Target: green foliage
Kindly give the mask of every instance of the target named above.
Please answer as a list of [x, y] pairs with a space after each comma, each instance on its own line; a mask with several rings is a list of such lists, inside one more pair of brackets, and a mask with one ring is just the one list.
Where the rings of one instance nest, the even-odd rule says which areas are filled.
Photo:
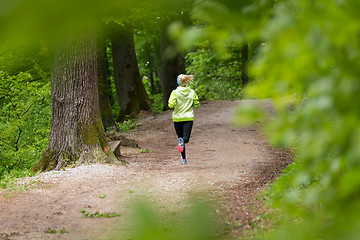
[[142, 149], [141, 148], [140, 153], [154, 153], [155, 151], [147, 148], [146, 149]]
[[43, 232], [45, 233], [52, 234], [56, 234], [57, 232], [58, 231], [49, 227], [48, 229]]
[[158, 111], [162, 111], [163, 107], [163, 97], [162, 93], [158, 93], [160, 94], [153, 94], [149, 95], [149, 97], [151, 101], [153, 109], [157, 110]]
[[[276, 198], [274, 206], [281, 207], [293, 221], [285, 222], [279, 231], [275, 231], [271, 239], [357, 239], [360, 235], [360, 219], [358, 215], [360, 204], [358, 200], [360, 192], [360, 150], [360, 109], [357, 105], [360, 101], [360, 92], [359, 81], [360, 69], [356, 64], [360, 62], [359, 17], [360, 2], [356, 0], [342, 1], [333, 0], [329, 1], [324, 0], [310, 1], [303, 0], [277, 1], [199, 1], [192, 15], [204, 25], [203, 33], [198, 39], [208, 38], [219, 54], [228, 54], [233, 44], [240, 46], [246, 41], [262, 42], [255, 61], [249, 72], [258, 81], [247, 89], [247, 94], [253, 97], [272, 98], [277, 115], [268, 123], [267, 131], [272, 142], [282, 147], [295, 147], [297, 158], [291, 174], [286, 175], [273, 186]], [[253, 114], [260, 116], [254, 111], [249, 111]]]
[[200, 99], [219, 100], [219, 99], [228, 100], [239, 99], [242, 95], [242, 89], [241, 72], [238, 53], [235, 51], [231, 58], [225, 60], [217, 58], [217, 56], [215, 52], [208, 49], [199, 48], [197, 51], [188, 53], [186, 56], [187, 66], [187, 72], [194, 75], [194, 87]]
[[179, 38], [181, 46], [189, 46], [203, 43], [204, 40], [210, 41], [212, 49], [214, 49], [220, 56], [220, 58], [227, 58], [230, 53], [231, 56], [232, 47], [240, 47], [247, 43], [255, 43], [260, 41], [259, 36], [264, 26], [271, 17], [273, 1], [265, 0], [244, 0], [240, 1], [230, 0], [199, 0], [195, 2], [195, 6], [192, 10], [192, 16], [196, 24], [196, 25], [188, 28], [183, 31], [182, 36], [186, 36]]
[[62, 234], [69, 233], [69, 231], [68, 231], [64, 228], [63, 228], [59, 230], [59, 233]]
[[359, 16], [353, 9], [359, 9], [360, 5], [358, 1], [318, 1], [314, 2], [294, 0], [285, 2], [279, 1], [273, 9], [273, 16], [261, 31], [261, 36], [267, 43], [263, 45], [252, 70], [259, 80], [257, 84], [248, 89], [248, 93], [256, 97], [272, 98], [277, 112], [277, 117], [269, 123], [267, 130], [274, 144], [285, 147], [296, 147], [298, 158], [294, 166], [293, 174], [288, 174], [274, 185], [276, 200], [273, 205], [283, 208], [293, 221], [283, 224], [281, 231], [277, 231], [272, 235], [274, 239], [317, 239], [321, 238], [332, 239], [356, 239], [360, 234], [359, 226], [360, 220], [357, 213], [360, 209], [360, 205], [358, 201], [360, 181], [359, 146], [360, 112], [356, 103], [360, 101], [359, 70], [355, 63], [360, 61], [360, 43], [357, 36], [359, 31]]
[[114, 79], [114, 71], [112, 53], [111, 43], [110, 41], [106, 41], [106, 50], [107, 72], [108, 82], [110, 83], [109, 86], [109, 95], [111, 108], [113, 116], [118, 116], [120, 112], [120, 107], [118, 103], [117, 98], [116, 89]]
[[160, 58], [160, 42], [159, 38], [160, 32], [159, 21], [157, 17], [153, 17], [154, 23], [152, 24], [147, 23], [143, 28], [139, 29], [135, 29], [135, 45], [138, 61], [139, 68], [141, 76], [146, 76], [149, 80], [153, 74], [154, 78], [154, 86], [150, 86], [150, 80], [147, 84], [147, 91], [152, 94], [161, 92], [161, 88], [159, 78], [157, 78], [157, 72], [160, 67], [161, 63]]
[[127, 132], [130, 131], [130, 130], [142, 125], [143, 124], [141, 124], [139, 119], [138, 119], [129, 118], [125, 120], [121, 123], [116, 122], [117, 128], [121, 131]]
[[[273, 239], [356, 239], [360, 234], [359, 202], [360, 188], [360, 107], [360, 89], [359, 85], [360, 67], [359, 14], [360, 4], [358, 0], [318, 0], [314, 1], [300, 0], [247, 0], [243, 1], [227, 0], [198, 0], [193, 10], [192, 15], [197, 25], [186, 30], [178, 24], [173, 26], [174, 36], [183, 31], [179, 39], [184, 42], [178, 46], [193, 46], [207, 40], [211, 41], [211, 49], [201, 48], [187, 55], [188, 72], [195, 75], [195, 87], [200, 97], [207, 99], [234, 99], [241, 96], [240, 66], [238, 50], [243, 44], [261, 42], [256, 59], [250, 71], [257, 82], [248, 88], [247, 95], [263, 98], [272, 98], [277, 114], [268, 124], [267, 131], [273, 142], [281, 147], [296, 147], [297, 157], [295, 164], [289, 168], [289, 173], [285, 175], [274, 185], [272, 198], [274, 205], [283, 208], [292, 221], [273, 234]], [[0, 89], [0, 177], [14, 169], [26, 169], [38, 159], [46, 145], [50, 127], [50, 85], [48, 79], [48, 69], [38, 62], [29, 65], [18, 61], [11, 52], [1, 53]], [[54, 40], [70, 26], [81, 28], [97, 15], [102, 6], [113, 7], [116, 13], [132, 12], [138, 2], [112, 1], [79, 1], [68, 10], [69, 1], [62, 1], [46, 6], [47, 11], [43, 11], [44, 1], [20, 1], [16, 8], [0, 2], [0, 39], [13, 43], [15, 39], [27, 42], [44, 38]], [[134, 239], [145, 239], [146, 234], [165, 240], [172, 228], [164, 228], [145, 208], [140, 225], [142, 230]], [[155, 1], [154, 6], [172, 4], [179, 6], [183, 1]], [[259, 118], [262, 113], [249, 109], [244, 109]], [[193, 231], [180, 231], [179, 237], [189, 233]], [[193, 239], [210, 239], [202, 236]], [[130, 128], [131, 123], [126, 123], [126, 129]], [[52, 21], [55, 17], [64, 21]], [[148, 58], [152, 50], [145, 52]], [[8, 65], [20, 67], [10, 69]], [[198, 221], [207, 223], [205, 218]]]
[[185, 207], [185, 209], [180, 212], [175, 211], [167, 212], [161, 211], [160, 207], [155, 207], [144, 201], [137, 201], [133, 208], [133, 216], [130, 220], [133, 230], [124, 234], [125, 233], [117, 232], [113, 233], [109, 239], [128, 239], [145, 240], [149, 239], [166, 240], [172, 239], [177, 240], [203, 240], [220, 239], [222, 225], [216, 220], [216, 214], [214, 209], [210, 206], [208, 202], [200, 201], [195, 201]]
[[63, 228], [58, 231], [55, 229], [53, 229], [49, 227], [48, 229], [44, 231], [44, 233], [51, 234], [55, 234], [59, 233], [61, 234], [70, 233], [64, 228]]
[[43, 57], [36, 55], [30, 55], [22, 54], [23, 58], [15, 65], [10, 63], [18, 59], [13, 51], [4, 52], [0, 60], [1, 65], [0, 72], [0, 180], [5, 172], [9, 173], [14, 169], [22, 170], [31, 168], [40, 158], [48, 140], [50, 130], [51, 112], [51, 100], [49, 75], [46, 62], [41, 62]]
[[17, 190], [26, 190], [28, 189], [28, 185], [25, 184], [25, 185], [19, 187], [17, 183], [17, 180], [21, 178], [34, 176], [35, 173], [28, 169], [19, 169], [15, 168], [8, 172], [10, 173], [6, 172], [1, 176], [0, 183], [0, 188], [12, 191]]
[[155, 77], [153, 83], [151, 83], [151, 81], [148, 77], [144, 76], [142, 82], [148, 95], [151, 102], [152, 108], [160, 112], [162, 111], [163, 107], [162, 91], [160, 86], [160, 82], [159, 78]]
[[81, 213], [83, 214], [84, 218], [109, 218], [120, 217], [121, 215], [121, 214], [113, 212], [114, 213], [104, 213], [96, 211], [97, 212], [91, 213], [89, 212], [84, 209], [81, 209]]
[[158, 111], [162, 111], [163, 107], [162, 90], [159, 77], [158, 76], [158, 71], [161, 67], [160, 54], [160, 46], [159, 33], [160, 35], [159, 19], [155, 16], [151, 16], [155, 23], [147, 24], [140, 29], [136, 29], [135, 38], [135, 44], [136, 52], [140, 73], [141, 76], [143, 76], [142, 81], [151, 102], [153, 109]]
[[[359, 227], [360, 221], [357, 213], [360, 209], [358, 200], [360, 181], [359, 147], [360, 142], [359, 133], [360, 126], [359, 109], [356, 104], [359, 100], [359, 69], [355, 63], [360, 61], [360, 42], [350, 36], [358, 35], [359, 15], [354, 12], [360, 5], [358, 1], [317, 1], [313, 3], [298, 0], [278, 4], [274, 10], [274, 16], [264, 30], [264, 35], [270, 39], [268, 45], [264, 46], [252, 70], [262, 78], [249, 92], [259, 96], [272, 98], [279, 113], [278, 118], [269, 125], [268, 130], [274, 142], [286, 147], [297, 146], [299, 160], [296, 162], [294, 176], [288, 177], [289, 187], [280, 185], [286, 193], [279, 203], [292, 216], [301, 220], [284, 228], [284, 232], [275, 235], [275, 238], [287, 236], [295, 236], [299, 239], [332, 238], [355, 239], [360, 233]], [[295, 110], [289, 112], [289, 106]]]

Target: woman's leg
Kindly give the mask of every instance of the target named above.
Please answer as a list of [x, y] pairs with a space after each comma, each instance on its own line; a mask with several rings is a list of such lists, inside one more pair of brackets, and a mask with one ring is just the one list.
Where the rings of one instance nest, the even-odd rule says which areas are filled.
[[193, 121], [185, 121], [187, 122], [183, 122], [183, 132], [184, 148], [182, 154], [183, 159], [186, 159], [186, 155], [185, 150], [186, 150], [185, 143], [188, 143], [190, 139], [191, 131], [192, 131]]
[[184, 151], [185, 147], [183, 137], [184, 130], [183, 129], [183, 122], [174, 122], [175, 131], [176, 131], [178, 138], [178, 151], [182, 154], [183, 158], [185, 158], [185, 154]]
[[178, 138], [182, 138], [184, 145], [182, 149], [181, 154], [183, 159], [186, 159], [185, 144], [189, 142], [193, 124], [193, 121], [187, 121], [185, 122], [174, 122], [175, 131], [176, 131]]
[[185, 143], [188, 143], [190, 139], [191, 131], [192, 131], [193, 121], [185, 121], [187, 122], [183, 122], [183, 136], [182, 134]]
[[178, 137], [179, 138], [183, 138], [183, 132], [184, 134], [183, 126], [183, 122], [174, 122], [174, 125], [176, 133]]

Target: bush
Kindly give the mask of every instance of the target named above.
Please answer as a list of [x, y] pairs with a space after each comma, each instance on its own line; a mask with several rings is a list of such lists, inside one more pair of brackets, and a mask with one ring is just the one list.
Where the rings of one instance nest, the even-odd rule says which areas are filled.
[[[25, 63], [30, 65], [26, 70], [18, 72], [13, 69], [4, 67], [6, 63], [2, 64], [3, 68], [0, 71], [0, 180], [5, 173], [9, 173], [14, 170], [19, 171], [30, 169], [40, 158], [47, 144], [50, 132], [51, 118], [51, 99], [49, 73], [40, 66], [32, 61]], [[7, 61], [11, 61], [11, 55], [4, 54], [0, 62]]]
[[356, 63], [360, 61], [360, 46], [358, 38], [358, 27], [359, 15], [354, 13], [354, 9], [360, 9], [359, 1], [331, 1], [319, 0], [313, 3], [307, 1], [295, 0], [284, 3], [280, 1], [274, 9], [273, 15], [263, 30], [262, 36], [268, 39], [268, 44], [263, 46], [252, 70], [259, 78], [259, 82], [247, 91], [254, 96], [273, 98], [278, 115], [268, 126], [267, 130], [274, 144], [286, 147], [296, 147], [298, 158], [295, 165], [294, 173], [274, 186], [284, 193], [274, 205], [283, 208], [293, 221], [284, 223], [280, 231], [275, 232], [272, 239], [357, 239], [360, 235], [360, 220], [358, 213], [360, 206], [358, 199], [360, 192], [360, 150], [360, 112], [357, 104], [360, 100], [359, 76], [360, 71]]
[[206, 49], [198, 49], [197, 51], [188, 53], [186, 57], [188, 75], [189, 74], [195, 75], [194, 83], [194, 87], [200, 99], [217, 100], [227, 100], [240, 99], [242, 96], [242, 88], [240, 64], [235, 54], [230, 59], [224, 60], [220, 60], [213, 51]]

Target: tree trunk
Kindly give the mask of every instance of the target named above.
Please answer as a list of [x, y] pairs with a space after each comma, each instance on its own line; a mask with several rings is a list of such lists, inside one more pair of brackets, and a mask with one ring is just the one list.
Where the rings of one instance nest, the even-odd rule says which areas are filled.
[[106, 130], [112, 129], [116, 129], [116, 125], [114, 119], [111, 108], [109, 91], [110, 87], [108, 82], [107, 73], [107, 67], [108, 69], [107, 62], [106, 49], [105, 42], [103, 38], [99, 33], [97, 39], [97, 55], [98, 85], [99, 95], [100, 111], [103, 125]]
[[151, 106], [149, 98], [143, 85], [138, 66], [135, 50], [133, 32], [131, 24], [125, 22], [123, 27], [113, 22], [111, 34], [111, 39], [114, 70], [114, 78], [116, 89], [118, 102], [121, 109], [116, 121], [123, 121], [126, 115], [134, 117], [142, 110], [150, 110]]
[[52, 111], [52, 123], [49, 142], [45, 152], [40, 161], [33, 169], [35, 171], [42, 170], [57, 170], [71, 164], [81, 164], [87, 162], [96, 162], [106, 160], [114, 156], [111, 151], [108, 143], [105, 138], [99, 107], [97, 76], [96, 43], [95, 34], [88, 32], [65, 39], [62, 43], [58, 45], [55, 54], [55, 58], [52, 66], [51, 79]]
[[150, 89], [151, 94], [155, 94], [155, 90], [154, 79], [154, 73], [152, 72], [150, 72], [150, 76], [149, 74], [151, 88]]
[[162, 86], [163, 98], [163, 109], [164, 111], [168, 110], [168, 100], [172, 91], [177, 88], [177, 83], [176, 79], [179, 74], [184, 73], [185, 75], [185, 59], [184, 55], [177, 50], [174, 42], [170, 41], [167, 30], [168, 24], [162, 22], [160, 30], [161, 59], [160, 81]]
[[241, 65], [242, 70], [242, 74], [241, 77], [242, 81], [242, 85], [243, 87], [247, 85], [249, 81], [248, 72], [248, 61], [249, 59], [248, 54], [249, 48], [247, 42], [246, 44], [242, 46], [241, 53], [241, 59], [242, 67]]

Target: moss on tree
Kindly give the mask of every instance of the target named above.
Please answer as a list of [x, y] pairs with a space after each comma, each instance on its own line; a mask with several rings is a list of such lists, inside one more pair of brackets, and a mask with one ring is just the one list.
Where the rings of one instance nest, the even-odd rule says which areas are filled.
[[57, 151], [51, 150], [46, 150], [39, 162], [32, 170], [35, 172], [40, 171], [45, 171], [53, 169], [52, 166], [56, 165], [56, 161]]

